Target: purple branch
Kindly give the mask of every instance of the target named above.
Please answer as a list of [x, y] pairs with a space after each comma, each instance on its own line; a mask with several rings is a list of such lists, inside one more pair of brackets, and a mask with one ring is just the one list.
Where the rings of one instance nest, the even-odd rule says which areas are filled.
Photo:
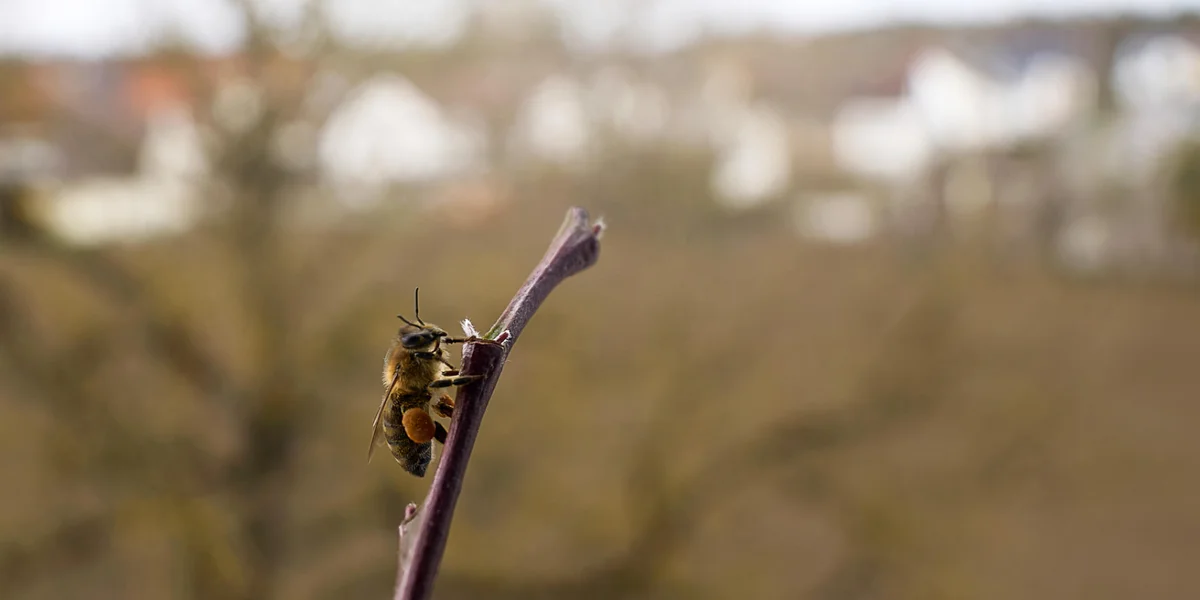
[[[399, 567], [394, 600], [423, 600], [430, 597], [447, 540], [456, 502], [463, 483], [471, 451], [490, 398], [495, 388], [508, 355], [520, 334], [544, 300], [561, 281], [595, 264], [599, 254], [599, 239], [604, 225], [589, 223], [587, 212], [580, 208], [572, 208], [543, 258], [516, 294], [495, 324], [481, 340], [463, 345], [462, 373], [485, 375], [484, 379], [459, 389], [455, 401], [455, 410], [442, 456], [427, 497], [421, 509], [410, 504], [400, 531]], [[463, 323], [468, 335], [474, 334], [468, 323]]]

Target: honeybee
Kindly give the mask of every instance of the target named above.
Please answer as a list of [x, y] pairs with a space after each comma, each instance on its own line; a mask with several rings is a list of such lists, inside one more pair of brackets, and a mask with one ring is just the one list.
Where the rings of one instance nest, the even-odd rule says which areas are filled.
[[[434, 421], [430, 413], [434, 390], [454, 386], [461, 386], [480, 379], [481, 375], [463, 376], [447, 359], [442, 345], [468, 342], [471, 338], [455, 339], [440, 327], [423, 322], [419, 315], [419, 287], [414, 294], [415, 323], [400, 315], [396, 315], [403, 323], [385, 356], [383, 372], [384, 396], [374, 421], [368, 463], [381, 440], [386, 441], [395, 460], [408, 472], [418, 477], [423, 477], [432, 459], [432, 439], [445, 444], [447, 431], [441, 423]], [[453, 401], [449, 395], [443, 393], [432, 408], [440, 417], [452, 417]]]

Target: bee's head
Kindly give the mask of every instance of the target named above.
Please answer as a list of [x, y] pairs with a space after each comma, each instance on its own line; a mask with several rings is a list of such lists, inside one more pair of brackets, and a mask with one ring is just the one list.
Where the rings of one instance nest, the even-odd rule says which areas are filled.
[[439, 339], [448, 335], [445, 331], [435, 325], [426, 324], [418, 325], [407, 323], [399, 329], [397, 336], [402, 346], [409, 350], [424, 350], [432, 348]]
[[416, 324], [410, 321], [400, 314], [396, 316], [406, 324], [398, 331], [398, 338], [401, 344], [405, 349], [422, 351], [431, 349], [440, 339], [448, 334], [438, 326], [424, 323], [419, 316], [419, 288], [416, 288], [414, 296], [414, 304]]

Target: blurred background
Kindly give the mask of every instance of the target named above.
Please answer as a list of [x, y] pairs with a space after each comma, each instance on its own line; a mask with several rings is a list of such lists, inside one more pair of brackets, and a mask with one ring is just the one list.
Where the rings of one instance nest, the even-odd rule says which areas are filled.
[[552, 294], [514, 350], [479, 437], [438, 584], [438, 598], [808, 598], [821, 599], [1200, 598], [1200, 437], [1200, 142], [1200, 24], [1187, 1], [1027, 1], [861, 0], [835, 3], [655, 0], [631, 1], [3, 0], [0, 4], [0, 476], [0, 598], [387, 598], [395, 578], [396, 529], [408, 502], [423, 499], [429, 480], [408, 476], [384, 454], [365, 462], [383, 355], [419, 284], [424, 318], [455, 332], [462, 317], [488, 327], [539, 258], [571, 204], [609, 222], [600, 262]]

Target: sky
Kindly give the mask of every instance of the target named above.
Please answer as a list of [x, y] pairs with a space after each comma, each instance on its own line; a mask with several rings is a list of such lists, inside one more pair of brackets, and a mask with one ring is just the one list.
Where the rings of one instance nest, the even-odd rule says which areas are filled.
[[[1025, 16], [1056, 17], [1123, 12], [1160, 16], [1182, 11], [1200, 12], [1200, 0], [839, 0], [832, 2], [785, 0], [541, 0], [555, 9], [572, 44], [584, 49], [601, 47], [619, 33], [647, 50], [667, 50], [687, 42], [700, 32], [735, 33], [760, 28], [809, 33], [875, 26], [895, 21], [982, 22]], [[240, 22], [229, 0], [0, 0], [0, 53], [94, 57], [137, 52], [152, 45], [156, 37], [172, 30], [206, 51], [219, 52], [234, 48], [239, 40]], [[443, 44], [455, 41], [472, 6], [518, 0], [335, 0], [331, 14], [335, 30], [353, 37], [397, 46]], [[255, 0], [284, 19], [295, 16], [297, 0]], [[622, 12], [622, 7], [635, 7], [632, 13]]]

